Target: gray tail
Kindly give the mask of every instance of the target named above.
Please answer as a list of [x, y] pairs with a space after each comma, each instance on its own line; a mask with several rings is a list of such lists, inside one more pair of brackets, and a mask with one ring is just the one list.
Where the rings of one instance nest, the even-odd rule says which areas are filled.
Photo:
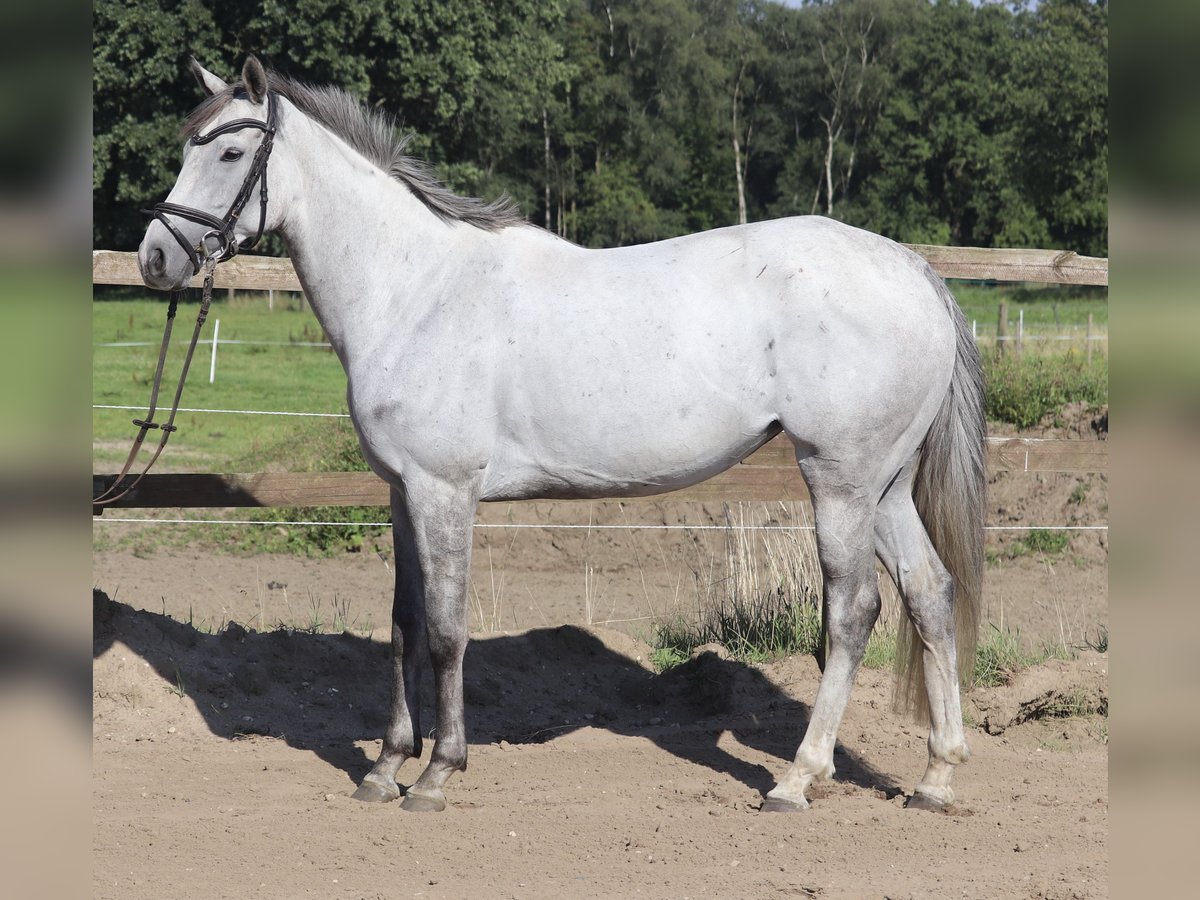
[[[943, 298], [956, 329], [956, 358], [950, 386], [920, 450], [918, 468], [913, 490], [915, 506], [939, 558], [953, 577], [958, 672], [961, 683], [970, 684], [973, 675], [981, 601], [983, 562], [983, 523], [986, 477], [986, 427], [984, 415], [984, 383], [980, 353], [964, 315], [944, 282], [930, 271], [930, 277]], [[923, 664], [923, 645], [909, 617], [904, 616], [898, 637], [896, 707], [925, 719], [929, 715]]]

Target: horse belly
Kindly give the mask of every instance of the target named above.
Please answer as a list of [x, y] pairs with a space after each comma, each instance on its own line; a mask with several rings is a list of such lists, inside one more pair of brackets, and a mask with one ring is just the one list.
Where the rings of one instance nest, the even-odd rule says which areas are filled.
[[707, 329], [699, 342], [669, 327], [652, 339], [634, 339], [620, 351], [584, 340], [557, 344], [573, 348], [569, 358], [547, 359], [537, 372], [525, 372], [509, 400], [485, 482], [486, 499], [622, 497], [662, 493], [698, 483], [739, 462], [779, 431], [767, 366], [748, 366], [742, 342], [727, 333], [710, 340]]
[[659, 437], [652, 441], [624, 440], [617, 445], [604, 441], [590, 442], [586, 448], [565, 441], [550, 452], [543, 448], [534, 453], [524, 446], [507, 442], [498, 447], [486, 474], [481, 500], [559, 499], [590, 499], [645, 496], [673, 491], [704, 481], [743, 459], [780, 431], [773, 422], [766, 422], [759, 431], [718, 440], [681, 432], [672, 443]]

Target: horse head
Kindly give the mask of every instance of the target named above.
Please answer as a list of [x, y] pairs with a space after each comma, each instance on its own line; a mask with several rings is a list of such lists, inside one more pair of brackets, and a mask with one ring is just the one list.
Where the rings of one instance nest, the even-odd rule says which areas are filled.
[[267, 72], [256, 58], [250, 55], [243, 66], [241, 81], [230, 85], [192, 59], [190, 68], [206, 97], [186, 120], [182, 168], [165, 202], [143, 212], [153, 217], [140, 246], [138, 256], [142, 278], [149, 287], [166, 290], [182, 287], [204, 267], [229, 258], [240, 250], [254, 245], [264, 232], [276, 227], [281, 219], [279, 198], [269, 202], [267, 164], [272, 157], [277, 117], [277, 99], [269, 89]]

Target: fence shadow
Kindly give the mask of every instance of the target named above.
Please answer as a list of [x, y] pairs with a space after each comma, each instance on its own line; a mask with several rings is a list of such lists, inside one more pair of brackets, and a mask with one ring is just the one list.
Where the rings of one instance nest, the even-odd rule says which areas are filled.
[[[644, 737], [678, 758], [730, 776], [758, 792], [768, 791], [791, 758], [808, 722], [809, 707], [792, 699], [754, 668], [707, 653], [664, 674], [655, 674], [586, 629], [564, 626], [475, 639], [467, 651], [464, 680], [469, 743], [538, 743], [583, 727], [602, 728], [615, 734]], [[213, 734], [230, 741], [263, 734], [315, 755], [358, 782], [374, 762], [355, 742], [379, 740], [387, 723], [389, 646], [366, 637], [287, 631], [256, 633], [233, 624], [213, 635], [165, 616], [135, 609], [94, 590], [94, 660], [120, 642], [148, 663], [167, 688], [187, 695]], [[894, 795], [901, 791], [891, 778], [839, 744], [835, 760], [839, 779]], [[718, 747], [718, 737], [728, 728], [741, 744], [782, 760], [775, 773]], [[432, 678], [424, 679], [423, 727], [427, 735], [433, 727]], [[412, 778], [420, 769], [409, 763], [401, 774]]]

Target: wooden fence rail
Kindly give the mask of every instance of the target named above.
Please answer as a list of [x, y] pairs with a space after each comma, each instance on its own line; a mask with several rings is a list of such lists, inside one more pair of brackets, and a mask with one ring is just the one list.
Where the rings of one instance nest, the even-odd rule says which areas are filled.
[[[371, 472], [284, 473], [242, 474], [150, 474], [115, 507], [138, 508], [284, 507], [388, 505], [389, 487]], [[794, 451], [786, 438], [778, 437], [730, 469], [702, 483], [673, 492], [638, 498], [625, 498], [623, 502], [690, 501], [803, 501], [810, 497], [795, 462]], [[1060, 472], [1106, 472], [1108, 442], [1079, 440], [990, 439], [988, 457], [989, 471], [1010, 470], [1041, 473]], [[93, 486], [94, 496], [112, 483], [113, 475], [96, 475]]]
[[[371, 472], [329, 472], [325, 473], [187, 474], [151, 474], [114, 507], [157, 508], [324, 506], [386, 505], [389, 501], [388, 486]], [[1108, 285], [1108, 259], [1081, 256], [1069, 251], [951, 247], [908, 245], [927, 259], [941, 277], [1015, 282], [1028, 281], [1063, 284]], [[774, 439], [734, 467], [698, 485], [639, 500], [746, 501], [808, 500], [808, 491], [796, 466], [791, 444], [783, 437]], [[1016, 439], [989, 440], [988, 469], [1033, 472], [1107, 472], [1107, 442]], [[248, 290], [303, 290], [289, 259], [240, 255], [216, 268], [215, 287]], [[93, 284], [142, 285], [135, 253], [98, 250], [93, 251]], [[93, 497], [99, 494], [115, 477], [111, 475], [93, 476]]]
[[[1006, 249], [906, 245], [927, 259], [935, 271], [945, 278], [1108, 286], [1108, 259], [1081, 256], [1071, 251], [1031, 249]], [[257, 291], [274, 290], [301, 291], [301, 285], [289, 259], [257, 256], [237, 256], [216, 268], [214, 287]], [[93, 284], [142, 285], [135, 252], [93, 250]], [[198, 288], [202, 280], [198, 275], [191, 284]]]

